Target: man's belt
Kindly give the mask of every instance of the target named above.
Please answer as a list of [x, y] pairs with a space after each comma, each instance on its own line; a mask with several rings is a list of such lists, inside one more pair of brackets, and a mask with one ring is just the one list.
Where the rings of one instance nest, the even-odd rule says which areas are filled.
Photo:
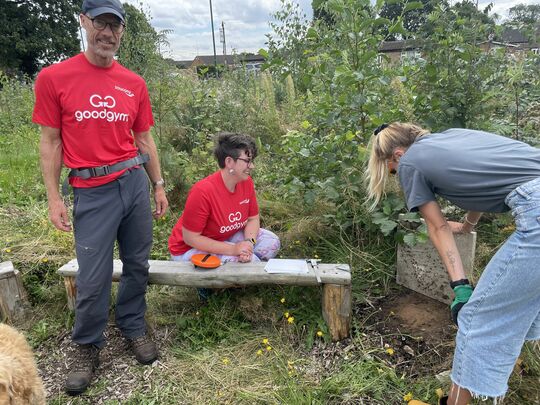
[[106, 165], [97, 167], [86, 168], [76, 169], [72, 169], [69, 173], [68, 177], [79, 177], [84, 180], [94, 177], [99, 177], [114, 173], [124, 169], [127, 169], [148, 162], [150, 159], [149, 155], [146, 152], [145, 154], [139, 155], [133, 158], [110, 165]]

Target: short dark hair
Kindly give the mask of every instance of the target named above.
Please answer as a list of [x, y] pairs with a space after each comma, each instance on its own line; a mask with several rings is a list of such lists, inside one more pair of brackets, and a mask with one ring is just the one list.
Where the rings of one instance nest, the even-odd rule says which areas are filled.
[[249, 158], [254, 159], [257, 155], [257, 148], [254, 140], [249, 136], [244, 134], [227, 132], [221, 132], [215, 135], [215, 142], [214, 155], [218, 162], [219, 168], [225, 168], [225, 159], [229, 156], [237, 160], [243, 150]]

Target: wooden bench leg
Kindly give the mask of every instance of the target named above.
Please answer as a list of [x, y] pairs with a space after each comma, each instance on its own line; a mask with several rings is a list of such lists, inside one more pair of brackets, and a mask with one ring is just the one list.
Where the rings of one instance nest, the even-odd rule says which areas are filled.
[[27, 294], [24, 288], [20, 272], [14, 268], [11, 262], [0, 263], [0, 321], [3, 322], [8, 321], [13, 322], [17, 322], [25, 320], [29, 314], [30, 305], [28, 301]]
[[341, 340], [349, 336], [350, 332], [352, 307], [351, 285], [324, 284], [323, 289], [322, 306], [323, 316], [329, 328], [333, 341]]
[[77, 279], [74, 277], [65, 276], [64, 281], [66, 292], [68, 308], [73, 311], [75, 308], [76, 293], [77, 293], [75, 280]]

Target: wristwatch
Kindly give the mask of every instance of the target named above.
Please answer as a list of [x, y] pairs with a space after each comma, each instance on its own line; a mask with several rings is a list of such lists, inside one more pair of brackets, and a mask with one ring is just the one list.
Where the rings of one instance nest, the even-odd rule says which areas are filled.
[[153, 183], [153, 185], [154, 189], [159, 186], [164, 186], [165, 184], [165, 182], [163, 178], [160, 178], [160, 179]]
[[465, 278], [466, 279], [461, 279], [454, 281], [451, 282], [450, 285], [452, 289], [460, 285], [470, 285], [470, 284], [469, 280]]
[[254, 238], [246, 238], [245, 241], [251, 242], [254, 246], [256, 243], [256, 239]]

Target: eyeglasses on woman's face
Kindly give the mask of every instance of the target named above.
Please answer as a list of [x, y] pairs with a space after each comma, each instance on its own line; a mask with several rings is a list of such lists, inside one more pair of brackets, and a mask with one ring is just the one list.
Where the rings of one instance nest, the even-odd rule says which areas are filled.
[[244, 161], [247, 165], [248, 167], [251, 163], [251, 165], [254, 165], [254, 159], [248, 158], [246, 158], [248, 159], [239, 157], [234, 160], [239, 160]]

